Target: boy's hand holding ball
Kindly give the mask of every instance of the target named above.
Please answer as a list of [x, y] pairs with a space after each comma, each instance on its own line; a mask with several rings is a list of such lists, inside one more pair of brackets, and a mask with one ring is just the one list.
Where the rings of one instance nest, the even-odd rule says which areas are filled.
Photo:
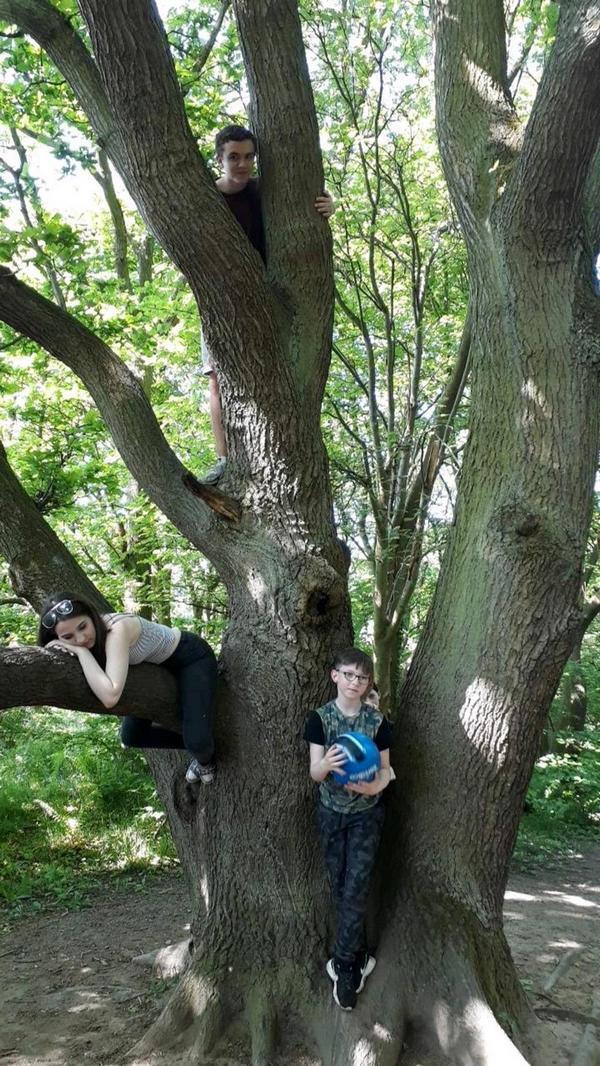
[[324, 755], [322, 760], [323, 768], [327, 770], [327, 773], [332, 772], [338, 772], [342, 770], [345, 762], [347, 761], [347, 754], [339, 745], [333, 744]]

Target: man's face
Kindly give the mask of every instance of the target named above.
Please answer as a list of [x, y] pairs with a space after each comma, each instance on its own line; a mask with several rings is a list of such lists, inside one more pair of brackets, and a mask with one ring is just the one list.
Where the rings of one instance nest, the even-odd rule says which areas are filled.
[[231, 183], [238, 184], [241, 190], [247, 183], [253, 173], [256, 155], [256, 151], [252, 140], [248, 139], [241, 141], [226, 141], [219, 158], [223, 171], [223, 176]]

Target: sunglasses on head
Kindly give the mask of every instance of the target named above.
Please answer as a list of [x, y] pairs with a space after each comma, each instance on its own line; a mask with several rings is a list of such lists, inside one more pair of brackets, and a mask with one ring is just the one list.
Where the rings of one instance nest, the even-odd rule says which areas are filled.
[[60, 619], [67, 617], [73, 613], [74, 609], [72, 601], [68, 599], [64, 599], [55, 605], [42, 616], [41, 621], [42, 626], [47, 629], [53, 629]]

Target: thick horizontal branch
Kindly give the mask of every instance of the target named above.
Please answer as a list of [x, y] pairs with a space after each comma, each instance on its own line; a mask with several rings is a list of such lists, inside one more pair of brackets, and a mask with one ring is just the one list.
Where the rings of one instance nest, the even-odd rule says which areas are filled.
[[176, 706], [176, 682], [167, 669], [148, 664], [131, 667], [123, 693], [118, 705], [108, 711], [94, 695], [85, 680], [78, 662], [60, 650], [20, 646], [0, 649], [0, 710], [23, 706], [45, 706], [76, 710], [88, 713], [105, 714], [120, 716], [130, 713], [175, 729], [179, 728]]

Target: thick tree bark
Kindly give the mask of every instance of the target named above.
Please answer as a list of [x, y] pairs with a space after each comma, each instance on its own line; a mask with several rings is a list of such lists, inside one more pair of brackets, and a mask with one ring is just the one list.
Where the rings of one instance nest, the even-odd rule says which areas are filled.
[[[275, 8], [239, 4], [239, 29], [267, 79], [271, 51], [281, 90], [269, 103], [275, 128], [282, 126], [295, 99], [303, 100], [293, 132], [300, 151], [293, 168], [296, 187], [290, 188], [289, 152], [266, 144], [268, 167], [265, 190], [268, 247], [274, 263], [267, 272], [251, 246], [245, 242], [201, 160], [187, 123], [165, 36], [152, 4], [137, 0], [106, 5], [89, 1], [81, 5], [89, 26], [101, 95], [110, 110], [113, 151], [106, 145], [149, 225], [186, 277], [199, 302], [221, 383], [231, 460], [228, 485], [241, 502], [238, 522], [218, 521], [186, 487], [185, 472], [164, 441], [141, 388], [117, 357], [85, 330], [13, 278], [3, 275], [2, 316], [68, 363], [91, 390], [135, 478], [188, 537], [216, 563], [230, 594], [231, 622], [221, 654], [223, 689], [219, 703], [218, 778], [213, 788], [191, 792], [183, 786], [179, 755], [150, 759], [193, 894], [194, 963], [163, 1017], [148, 1034], [147, 1047], [166, 1042], [196, 1018], [191, 1035], [201, 1049], [217, 1036], [220, 1019], [240, 1010], [247, 1014], [255, 1063], [271, 1061], [276, 1018], [295, 1006], [312, 1029], [314, 963], [324, 957], [327, 920], [321, 866], [312, 825], [312, 795], [301, 732], [305, 715], [329, 696], [328, 672], [334, 648], [351, 641], [346, 555], [336, 539], [326, 458], [319, 427], [320, 402], [329, 359], [333, 291], [329, 230], [312, 206], [322, 187], [322, 171], [310, 99], [296, 6], [287, 2], [276, 10], [281, 33], [271, 39], [267, 18]], [[151, 701], [145, 714], [157, 717]]]
[[[456, 518], [431, 612], [401, 698], [404, 744], [399, 759], [409, 804], [401, 852], [423, 905], [423, 885], [434, 885], [435, 901], [421, 908], [431, 929], [462, 968], [466, 987], [517, 1028], [526, 1016], [501, 930], [501, 902], [520, 811], [549, 705], [581, 618], [578, 602], [598, 449], [598, 321], [582, 239], [584, 186], [600, 127], [592, 96], [600, 86], [599, 18], [589, 6], [575, 3], [562, 15], [557, 40], [525, 136], [522, 156], [511, 174], [508, 163], [514, 140], [506, 87], [503, 36], [493, 30], [501, 16], [502, 4], [436, 4], [438, 125], [447, 178], [469, 249], [474, 317], [470, 438], [462, 470]], [[392, 926], [407, 932], [406, 915], [411, 913], [406, 886], [393, 904]], [[424, 984], [450, 1008], [457, 1008], [456, 994], [437, 974]], [[494, 1061], [494, 1052], [471, 1036], [471, 1052], [481, 1063]], [[452, 1056], [466, 1062], [468, 1028]], [[507, 191], [496, 185], [499, 169]]]
[[[345, 557], [335, 537], [326, 464], [318, 423], [331, 320], [331, 268], [326, 227], [308, 211], [322, 178], [295, 3], [239, 0], [235, 7], [247, 62], [252, 68], [256, 118], [266, 149], [265, 186], [269, 271], [240, 237], [200, 158], [186, 120], [167, 43], [152, 2], [81, 0], [94, 50], [92, 79], [110, 128], [110, 150], [147, 222], [187, 278], [202, 308], [222, 385], [232, 458], [230, 483], [241, 503], [237, 524], [211, 519], [194, 499], [181, 509], [191, 539], [217, 560], [231, 597], [232, 621], [223, 646], [220, 763], [217, 784], [192, 796], [181, 791], [178, 756], [154, 759], [156, 777], [193, 890], [195, 962], [140, 1048], [144, 1053], [189, 1031], [198, 1058], [215, 1042], [225, 1018], [244, 1012], [250, 1030], [254, 1066], [272, 1063], [277, 1019], [293, 1014], [305, 1023], [328, 1066], [392, 1066], [398, 1060], [407, 1021], [427, 1032], [448, 1062], [509, 1065], [525, 1061], [498, 1023], [515, 1030], [528, 1015], [501, 928], [501, 905], [509, 855], [547, 707], [578, 623], [577, 599], [598, 442], [597, 322], [582, 245], [583, 189], [598, 140], [598, 30], [592, 9], [576, 2], [565, 11], [517, 169], [510, 176], [518, 129], [506, 88], [503, 6], [499, 0], [435, 3], [440, 138], [449, 184], [468, 241], [473, 295], [473, 420], [454, 529], [437, 596], [404, 692], [397, 763], [403, 787], [388, 816], [388, 872], [378, 968], [356, 1014], [335, 1019], [321, 970], [327, 948], [327, 921], [300, 727], [307, 710], [324, 702], [331, 651], [350, 638]], [[299, 165], [290, 170], [281, 144], [269, 142], [269, 127], [284, 136], [286, 111], [298, 101]], [[164, 484], [163, 464], [181, 480], [181, 469], [144, 411], [140, 427], [151, 430], [157, 485]], [[94, 355], [112, 370], [118, 399], [131, 387], [126, 373], [98, 348]], [[105, 414], [116, 436], [123, 429], [115, 405], [105, 396]], [[11, 17], [47, 6], [12, 2]], [[54, 692], [77, 680], [69, 665]], [[69, 63], [57, 53], [56, 60], [69, 78]], [[28, 652], [33, 670], [42, 652]], [[135, 411], [143, 402], [134, 386]]]

